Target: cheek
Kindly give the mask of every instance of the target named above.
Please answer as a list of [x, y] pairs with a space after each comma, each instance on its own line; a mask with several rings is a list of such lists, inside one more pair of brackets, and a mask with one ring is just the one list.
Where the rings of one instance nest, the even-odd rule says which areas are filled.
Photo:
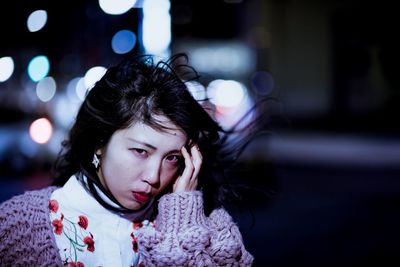
[[127, 176], [132, 176], [137, 170], [138, 169], [133, 166], [140, 166], [140, 164], [135, 163], [137, 162], [132, 162], [132, 160], [124, 154], [122, 154], [115, 156], [110, 157], [111, 155], [110, 153], [103, 163], [103, 166], [102, 166], [104, 174], [106, 179], [111, 180], [123, 181]]
[[177, 168], [165, 168], [162, 172], [161, 177], [161, 181], [162, 187], [166, 187], [167, 186], [171, 183], [174, 182], [177, 177]]

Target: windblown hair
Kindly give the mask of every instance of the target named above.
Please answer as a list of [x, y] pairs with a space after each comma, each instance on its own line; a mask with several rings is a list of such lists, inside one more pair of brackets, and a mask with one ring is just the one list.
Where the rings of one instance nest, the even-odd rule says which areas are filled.
[[203, 156], [203, 163], [199, 178], [199, 187], [203, 192], [206, 213], [219, 206], [223, 206], [229, 196], [235, 196], [235, 193], [230, 192], [229, 181], [225, 176], [225, 168], [234, 161], [251, 138], [251, 134], [244, 137], [233, 145], [229, 143], [229, 135], [236, 131], [223, 129], [192, 96], [187, 87], [186, 82], [200, 78], [197, 72], [187, 64], [187, 58], [185, 54], [177, 54], [167, 61], [154, 62], [154, 57], [145, 55], [129, 58], [114, 66], [109, 68], [103, 76], [88, 93], [79, 110], [74, 124], [69, 133], [68, 137], [62, 144], [62, 148], [55, 165], [55, 178], [53, 185], [63, 186], [71, 175], [78, 174], [78, 178], [84, 175], [88, 178], [87, 188], [102, 205], [109, 209], [116, 210], [102, 200], [95, 189], [94, 184], [114, 201], [118, 202], [101, 184], [92, 163], [93, 156], [96, 150], [106, 145], [115, 131], [129, 127], [136, 122], [141, 122], [161, 131], [164, 127], [155, 115], [164, 115], [185, 132], [189, 140], [198, 144]]

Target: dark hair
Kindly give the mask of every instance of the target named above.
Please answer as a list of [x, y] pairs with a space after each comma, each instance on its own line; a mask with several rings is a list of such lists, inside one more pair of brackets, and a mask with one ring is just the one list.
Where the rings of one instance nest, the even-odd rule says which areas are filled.
[[88, 179], [86, 187], [107, 209], [116, 209], [101, 200], [94, 186], [98, 186], [104, 193], [117, 203], [116, 199], [106, 191], [100, 182], [92, 162], [93, 156], [96, 150], [106, 145], [115, 131], [129, 127], [133, 123], [139, 121], [157, 129], [163, 129], [162, 124], [155, 118], [154, 114], [166, 116], [186, 133], [188, 139], [198, 144], [203, 155], [203, 163], [199, 178], [199, 186], [203, 192], [206, 213], [223, 204], [229, 194], [229, 184], [224, 174], [225, 168], [229, 162], [233, 162], [251, 137], [243, 138], [228, 150], [227, 142], [228, 136], [235, 131], [224, 130], [192, 96], [185, 83], [199, 77], [196, 71], [187, 65], [187, 55], [179, 54], [166, 61], [155, 62], [153, 56], [136, 56], [132, 58], [128, 58], [115, 66], [109, 68], [103, 76], [88, 93], [79, 110], [74, 124], [69, 133], [68, 139], [61, 143], [63, 147], [55, 164], [55, 178], [53, 185], [62, 186], [73, 174], [84, 174]]

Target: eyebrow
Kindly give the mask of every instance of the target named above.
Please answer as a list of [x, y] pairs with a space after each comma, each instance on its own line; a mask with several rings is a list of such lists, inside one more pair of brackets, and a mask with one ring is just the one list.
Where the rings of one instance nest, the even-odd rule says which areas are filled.
[[[126, 138], [131, 141], [135, 142], [150, 148], [154, 150], [156, 150], [158, 149], [154, 146], [145, 142], [140, 141], [130, 137]], [[169, 151], [168, 154], [173, 153], [181, 153], [181, 151], [179, 150], [171, 150], [173, 151]]]

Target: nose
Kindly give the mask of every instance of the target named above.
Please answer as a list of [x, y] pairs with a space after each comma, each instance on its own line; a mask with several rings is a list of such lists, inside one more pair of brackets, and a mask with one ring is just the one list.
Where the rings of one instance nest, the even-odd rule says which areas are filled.
[[153, 187], [158, 187], [160, 183], [161, 163], [161, 161], [159, 160], [153, 159], [155, 160], [148, 161], [146, 165], [145, 170], [143, 174], [143, 180], [147, 183], [151, 185]]

